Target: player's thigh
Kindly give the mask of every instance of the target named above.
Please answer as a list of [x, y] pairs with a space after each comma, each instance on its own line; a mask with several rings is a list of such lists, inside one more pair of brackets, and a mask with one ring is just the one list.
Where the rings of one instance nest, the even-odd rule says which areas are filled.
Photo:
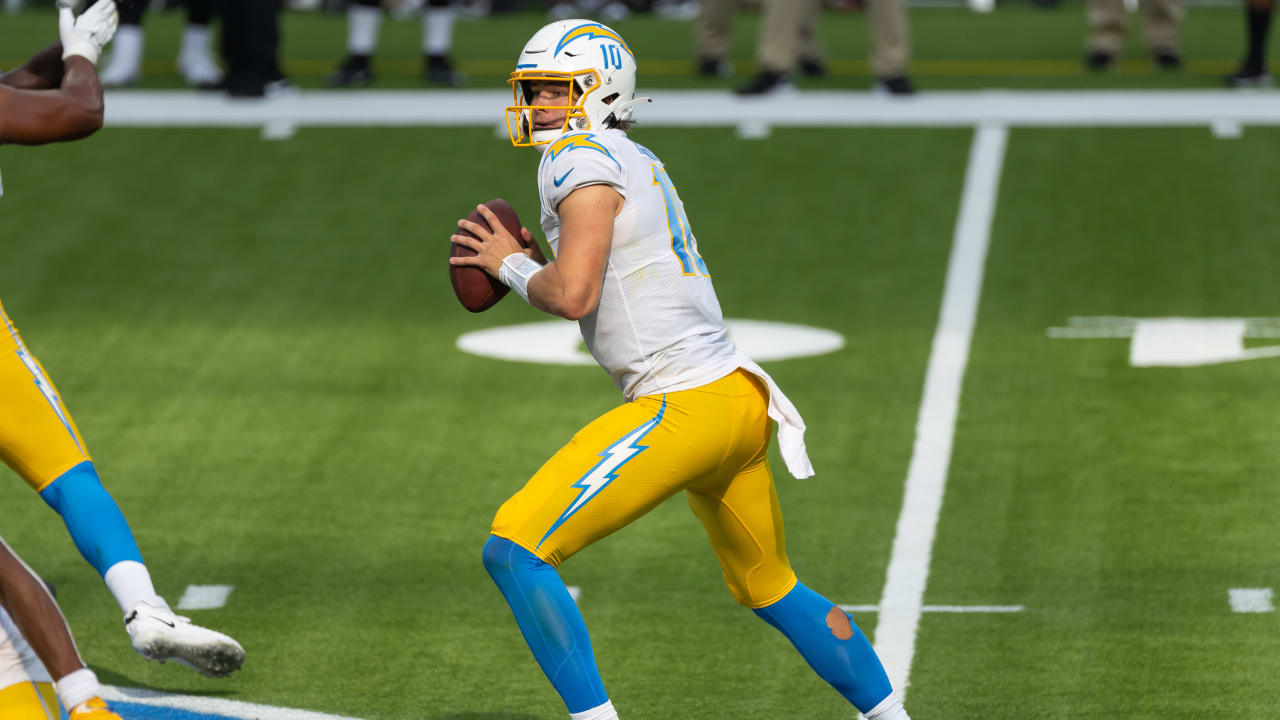
[[614, 409], [589, 424], [542, 466], [526, 485], [500, 508], [493, 522], [491, 532], [519, 544], [555, 566], [588, 545], [634, 521], [696, 479], [711, 471], [724, 456], [724, 433], [719, 423], [702, 421], [708, 415], [707, 400], [689, 391], [661, 396], [644, 397]]
[[21, 342], [11, 324], [0, 309], [0, 321], [5, 325], [0, 331], [4, 333], [3, 344], [0, 348], [0, 458], [38, 491], [72, 467], [90, 459], [82, 439], [56, 388], [38, 361]]
[[795, 586], [796, 577], [787, 559], [784, 528], [780, 505], [768, 462], [766, 445], [758, 458], [740, 471], [725, 483], [691, 487], [687, 492], [690, 506], [703, 525], [722, 568], [727, 585], [738, 602], [752, 608], [764, 607], [777, 601]]

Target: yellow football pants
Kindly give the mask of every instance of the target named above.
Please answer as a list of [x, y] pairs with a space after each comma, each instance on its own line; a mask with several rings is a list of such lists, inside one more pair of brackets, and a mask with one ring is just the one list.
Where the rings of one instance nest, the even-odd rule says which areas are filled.
[[4, 720], [57, 720], [60, 716], [59, 706], [54, 691], [53, 685], [49, 683], [36, 684], [29, 681], [0, 688], [0, 717]]
[[724, 378], [696, 389], [643, 397], [610, 411], [583, 428], [498, 510], [490, 532], [518, 544], [554, 566], [594, 542], [627, 525], [683, 489], [691, 507], [704, 526], [732, 593], [741, 604], [755, 608], [773, 604], [793, 588], [797, 580], [786, 556], [783, 523], [767, 455], [773, 429], [768, 414], [768, 388], [754, 376], [740, 369]]
[[20, 475], [36, 492], [41, 490], [74, 466], [91, 459], [77, 428], [53, 384], [36, 358], [26, 349], [14, 325], [0, 304], [0, 424], [0, 458]]

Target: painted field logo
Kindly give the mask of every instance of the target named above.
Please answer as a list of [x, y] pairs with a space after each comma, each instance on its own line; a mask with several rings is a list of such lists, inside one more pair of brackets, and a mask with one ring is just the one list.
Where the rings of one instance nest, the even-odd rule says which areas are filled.
[[124, 720], [360, 720], [355, 718], [331, 714], [208, 697], [169, 694], [149, 689], [127, 688], [104, 685], [102, 695], [111, 705], [113, 710]]
[[1135, 367], [1190, 367], [1280, 357], [1280, 345], [1246, 347], [1245, 339], [1280, 339], [1280, 318], [1191, 318], [1071, 317], [1066, 327], [1052, 327], [1046, 332], [1051, 339], [1093, 339], [1130, 338], [1130, 364]]
[[[510, 361], [565, 365], [596, 365], [594, 359], [580, 347], [581, 339], [577, 323], [559, 320], [492, 328], [463, 334], [456, 342], [459, 349], [472, 354]], [[818, 355], [834, 352], [845, 346], [843, 335], [830, 330], [800, 325], [763, 321], [730, 319], [725, 322], [729, 337], [752, 359], [760, 362]]]

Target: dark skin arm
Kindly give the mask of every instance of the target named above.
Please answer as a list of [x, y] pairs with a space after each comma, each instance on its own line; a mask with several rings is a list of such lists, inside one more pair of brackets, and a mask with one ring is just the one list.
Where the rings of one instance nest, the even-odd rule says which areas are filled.
[[21, 67], [7, 73], [0, 79], [0, 84], [23, 90], [41, 90], [59, 88], [64, 72], [64, 65], [61, 58], [63, 51], [60, 42], [42, 50]]
[[[62, 70], [60, 82], [48, 89], [21, 89], [11, 84], [7, 74], [0, 85], [0, 143], [35, 145], [83, 138], [101, 128], [103, 120], [103, 92], [94, 65], [82, 57], [74, 55], [60, 63]], [[18, 72], [15, 82], [40, 84], [53, 74], [45, 50]]]
[[63, 616], [40, 580], [33, 576], [7, 545], [0, 541], [0, 601], [53, 678], [58, 679], [84, 667]]

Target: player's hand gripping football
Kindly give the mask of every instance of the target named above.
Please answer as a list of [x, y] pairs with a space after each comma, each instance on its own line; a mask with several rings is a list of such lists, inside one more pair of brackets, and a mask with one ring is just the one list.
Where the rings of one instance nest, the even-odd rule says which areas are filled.
[[63, 61], [73, 55], [80, 55], [96, 65], [102, 50], [110, 41], [115, 34], [118, 24], [118, 12], [114, 0], [99, 0], [78, 17], [74, 15], [72, 8], [75, 0], [58, 0], [60, 38], [63, 46]]
[[521, 251], [541, 264], [547, 263], [538, 244], [527, 227], [522, 227], [520, 231], [529, 248], [523, 248], [504, 226], [492, 210], [482, 204], [476, 207], [493, 230], [463, 218], [458, 221], [458, 226], [471, 233], [476, 237], [459, 234], [450, 235], [451, 242], [475, 250], [477, 254], [469, 257], [461, 256], [450, 258], [450, 264], [479, 267], [497, 279], [504, 257]]

